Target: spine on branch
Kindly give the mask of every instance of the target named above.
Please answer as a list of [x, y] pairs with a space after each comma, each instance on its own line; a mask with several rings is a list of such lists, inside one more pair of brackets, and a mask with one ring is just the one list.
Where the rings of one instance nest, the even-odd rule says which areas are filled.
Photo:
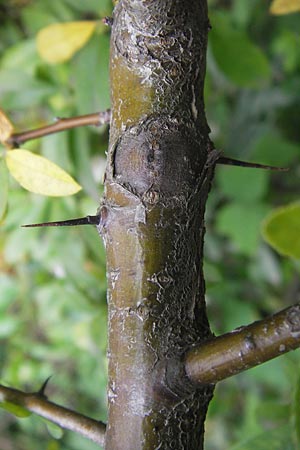
[[104, 238], [107, 254], [109, 325], [109, 383], [108, 390], [109, 412], [106, 445], [106, 450], [169, 449], [203, 449], [203, 428], [207, 407], [212, 395], [213, 386], [200, 387], [195, 391], [179, 368], [186, 349], [207, 339], [211, 336], [205, 308], [202, 262], [205, 205], [218, 153], [212, 149], [204, 111], [203, 98], [207, 34], [209, 28], [206, 0], [120, 0], [115, 8], [111, 44], [111, 80], [112, 114], [109, 149], [104, 198], [100, 208], [101, 224], [98, 228]]

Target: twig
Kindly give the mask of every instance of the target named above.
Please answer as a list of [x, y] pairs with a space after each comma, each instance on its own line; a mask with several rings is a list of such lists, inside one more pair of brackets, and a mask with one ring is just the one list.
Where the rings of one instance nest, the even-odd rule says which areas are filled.
[[90, 125], [99, 126], [109, 123], [110, 119], [110, 109], [105, 111], [91, 114], [68, 118], [57, 118], [53, 124], [36, 129], [13, 134], [7, 139], [6, 144], [11, 147], [19, 147], [23, 143], [29, 140], [34, 139], [73, 128]]
[[222, 335], [211, 340], [188, 351], [185, 361], [185, 369], [189, 379], [196, 384], [215, 383], [274, 358], [289, 351], [300, 347], [300, 302], [268, 318], [237, 329], [229, 333]]
[[26, 393], [16, 389], [6, 387], [0, 384], [0, 402], [9, 402], [23, 407], [27, 410], [36, 414], [58, 425], [62, 428], [76, 432], [104, 447], [106, 427], [105, 424], [66, 408], [49, 401], [43, 394], [37, 393]]

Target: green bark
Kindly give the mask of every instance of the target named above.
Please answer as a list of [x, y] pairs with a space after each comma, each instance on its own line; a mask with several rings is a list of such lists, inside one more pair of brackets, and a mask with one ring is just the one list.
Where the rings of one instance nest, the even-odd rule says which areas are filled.
[[111, 44], [111, 79], [112, 117], [104, 198], [101, 207], [101, 223], [99, 230], [104, 238], [107, 254], [109, 325], [109, 379], [108, 392], [109, 410], [106, 450], [169, 449], [203, 449], [203, 426], [207, 409], [213, 390], [212, 385], [196, 389], [186, 377], [183, 366], [183, 355], [187, 349], [209, 338], [211, 334], [206, 314], [204, 295], [205, 287], [202, 271], [205, 202], [209, 191], [217, 156], [208, 137], [209, 131], [204, 113], [203, 90], [208, 23], [206, 0], [121, 0], [115, 8]]

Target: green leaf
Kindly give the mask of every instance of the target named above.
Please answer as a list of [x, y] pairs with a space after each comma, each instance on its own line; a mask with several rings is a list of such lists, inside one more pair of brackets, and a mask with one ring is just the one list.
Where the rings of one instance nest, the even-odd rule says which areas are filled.
[[270, 401], [261, 402], [256, 411], [257, 419], [262, 422], [267, 420], [274, 422], [282, 421], [286, 422], [287, 418], [289, 417], [291, 408], [289, 404], [280, 404], [270, 400]]
[[69, 175], [63, 170], [55, 164], [43, 157], [23, 149], [19, 149], [17, 150], [12, 150], [7, 152], [6, 157], [7, 166], [11, 174], [25, 189], [38, 194], [50, 196], [63, 196], [72, 195], [78, 192], [82, 187]]
[[[286, 383], [287, 377], [285, 372], [285, 368], [284, 364], [286, 363], [285, 356], [281, 358], [276, 358], [265, 363], [257, 366], [253, 368], [247, 373], [247, 377], [250, 385], [262, 385], [266, 387], [273, 392], [280, 392], [280, 388]], [[261, 317], [261, 313], [259, 313], [259, 317]], [[264, 305], [262, 301], [262, 308]]]
[[[91, 159], [90, 150], [90, 143], [88, 137], [88, 130], [83, 128], [79, 128], [72, 131], [72, 135], [73, 134], [75, 138], [74, 143], [74, 151], [73, 160], [74, 164], [77, 169], [79, 178], [78, 180], [85, 190], [87, 192], [94, 198], [98, 198], [99, 194], [99, 190], [92, 171]], [[82, 149], [87, 149], [83, 152]]]
[[275, 429], [268, 430], [258, 435], [248, 438], [241, 443], [230, 448], [230, 450], [271, 450], [295, 450], [294, 445], [291, 438], [291, 426], [282, 426]]
[[102, 17], [113, 14], [112, 13], [112, 5], [111, 0], [101, 0], [99, 3], [99, 0], [85, 0], [85, 2], [83, 3], [77, 1], [79, 0], [66, 0], [66, 2], [79, 11], [84, 13], [91, 12], [97, 13]]
[[[102, 111], [110, 107], [109, 70], [109, 36], [106, 34], [99, 35], [96, 33], [81, 52], [77, 54], [72, 63], [73, 71], [72, 76], [75, 99], [78, 114], [86, 114], [95, 111]], [[91, 73], [97, 73], [97, 76], [91, 77]], [[89, 81], [87, 90], [87, 80]]]
[[1, 157], [0, 162], [0, 221], [2, 220], [6, 211], [7, 206], [8, 192], [8, 173], [7, 168], [3, 159]]
[[293, 404], [293, 414], [294, 430], [294, 434], [296, 441], [298, 445], [297, 446], [299, 449], [300, 445], [300, 376], [297, 381], [296, 387]]
[[11, 69], [19, 70], [21, 66], [21, 68], [33, 77], [36, 75], [36, 68], [39, 63], [40, 65], [40, 59], [37, 53], [36, 48], [36, 44], [34, 39], [26, 39], [19, 42], [14, 45], [10, 46], [4, 54], [1, 63], [1, 69], [8, 70], [13, 70]]
[[0, 405], [0, 407], [4, 409], [14, 415], [19, 418], [24, 418], [29, 417], [32, 413], [21, 406], [10, 402], [1, 402]]
[[281, 254], [296, 258], [300, 258], [300, 202], [296, 202], [272, 211], [268, 217], [264, 220], [262, 231], [266, 241]]
[[283, 30], [273, 41], [272, 49], [276, 56], [279, 57], [282, 62], [284, 68], [286, 72], [293, 73], [299, 67], [300, 59], [300, 38], [299, 34], [292, 30]]
[[18, 294], [18, 286], [15, 284], [13, 276], [4, 273], [0, 273], [0, 296], [1, 300], [0, 307], [0, 322], [2, 317], [4, 317], [6, 309], [14, 302]]
[[268, 209], [264, 204], [248, 203], [242, 204], [234, 202], [223, 207], [219, 212], [217, 218], [217, 228], [219, 232], [224, 234], [229, 237], [238, 249], [243, 253], [250, 255], [255, 253], [259, 241], [260, 231], [260, 225], [268, 210]]
[[46, 450], [59, 450], [61, 449], [60, 444], [55, 440], [51, 440], [53, 441], [49, 441], [47, 446]]
[[220, 192], [227, 197], [240, 201], [254, 201], [263, 198], [267, 191], [269, 175], [267, 171], [259, 169], [251, 169], [232, 167], [220, 167], [217, 173], [217, 181], [220, 188]]
[[0, 71], [0, 91], [1, 103], [6, 106], [6, 109], [14, 109], [19, 111], [22, 107], [31, 108], [50, 95], [57, 93], [57, 87], [52, 85], [47, 82], [34, 78], [29, 74], [21, 66], [17, 69], [4, 69]]
[[47, 420], [45, 420], [47, 428], [48, 431], [51, 436], [56, 439], [61, 439], [64, 433], [64, 430], [59, 426], [54, 423]]
[[[43, 28], [51, 24], [64, 21], [69, 21], [73, 19], [73, 16], [71, 17], [66, 14], [58, 14], [57, 8], [55, 7], [58, 3], [52, 0], [51, 5], [47, 0], [43, 0], [43, 3], [30, 2], [26, 7], [22, 9], [21, 13], [22, 21], [27, 30], [30, 32], [30, 36], [34, 36]], [[62, 0], [59, 4], [63, 5]]]
[[17, 332], [20, 325], [19, 321], [17, 320], [13, 317], [6, 314], [7, 315], [3, 315], [0, 319], [0, 339], [4, 339], [12, 336], [16, 332]]
[[233, 0], [232, 2], [231, 13], [232, 19], [233, 19], [235, 23], [237, 23], [244, 28], [246, 28], [247, 24], [253, 20], [253, 10], [255, 10], [256, 4], [256, 2], [254, 1], [249, 2], [249, 0]]
[[259, 47], [254, 44], [243, 31], [234, 28], [224, 15], [218, 14], [213, 16], [212, 21], [212, 30], [210, 34], [210, 42], [212, 51], [215, 59], [220, 69], [231, 81], [239, 86], [248, 87], [257, 87], [263, 82], [269, 81], [271, 73], [270, 67], [267, 59]]
[[[255, 142], [251, 155], [252, 159], [258, 161], [263, 164], [273, 165], [275, 166], [286, 167], [290, 164], [298, 157], [299, 153], [299, 146], [287, 140], [274, 131], [270, 131], [262, 136], [260, 139]], [[281, 175], [288, 177], [289, 173]]]

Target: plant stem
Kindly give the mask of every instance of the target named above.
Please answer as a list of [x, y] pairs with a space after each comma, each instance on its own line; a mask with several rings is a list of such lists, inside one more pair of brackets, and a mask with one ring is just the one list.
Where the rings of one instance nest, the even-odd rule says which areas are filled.
[[106, 425], [103, 423], [51, 402], [43, 395], [39, 393], [26, 393], [16, 389], [10, 388], [0, 385], [0, 402], [3, 403], [8, 402], [22, 407], [29, 411], [34, 413], [58, 425], [62, 428], [76, 432], [89, 439], [104, 447], [105, 439]]
[[23, 143], [27, 141], [55, 133], [78, 127], [92, 125], [96, 126], [100, 126], [106, 124], [110, 122], [110, 110], [106, 110], [106, 111], [68, 118], [57, 118], [53, 124], [39, 128], [18, 133], [12, 134], [6, 142], [9, 147], [13, 148], [18, 147]]
[[231, 332], [212, 339], [202, 344], [196, 346], [187, 353], [185, 361], [185, 368], [188, 378], [193, 382], [198, 384], [204, 384], [215, 383], [281, 355], [300, 346], [300, 302], [265, 319], [237, 329]]
[[172, 391], [165, 382], [162, 370], [166, 361], [177, 361], [192, 344], [196, 345], [209, 336], [210, 331], [205, 309], [204, 282], [202, 271], [204, 223], [203, 219], [206, 200], [210, 186], [218, 153], [214, 151], [209, 138], [203, 103], [203, 87], [208, 27], [207, 7], [206, 0], [120, 0], [115, 7], [111, 39], [111, 55], [110, 64], [112, 115], [104, 195], [101, 212], [103, 219], [99, 230], [105, 241], [107, 261], [109, 325], [108, 354], [108, 424], [105, 450], [141, 450], [160, 449], [203, 450], [204, 420], [213, 389], [210, 385], [191, 392], [182, 378]]

